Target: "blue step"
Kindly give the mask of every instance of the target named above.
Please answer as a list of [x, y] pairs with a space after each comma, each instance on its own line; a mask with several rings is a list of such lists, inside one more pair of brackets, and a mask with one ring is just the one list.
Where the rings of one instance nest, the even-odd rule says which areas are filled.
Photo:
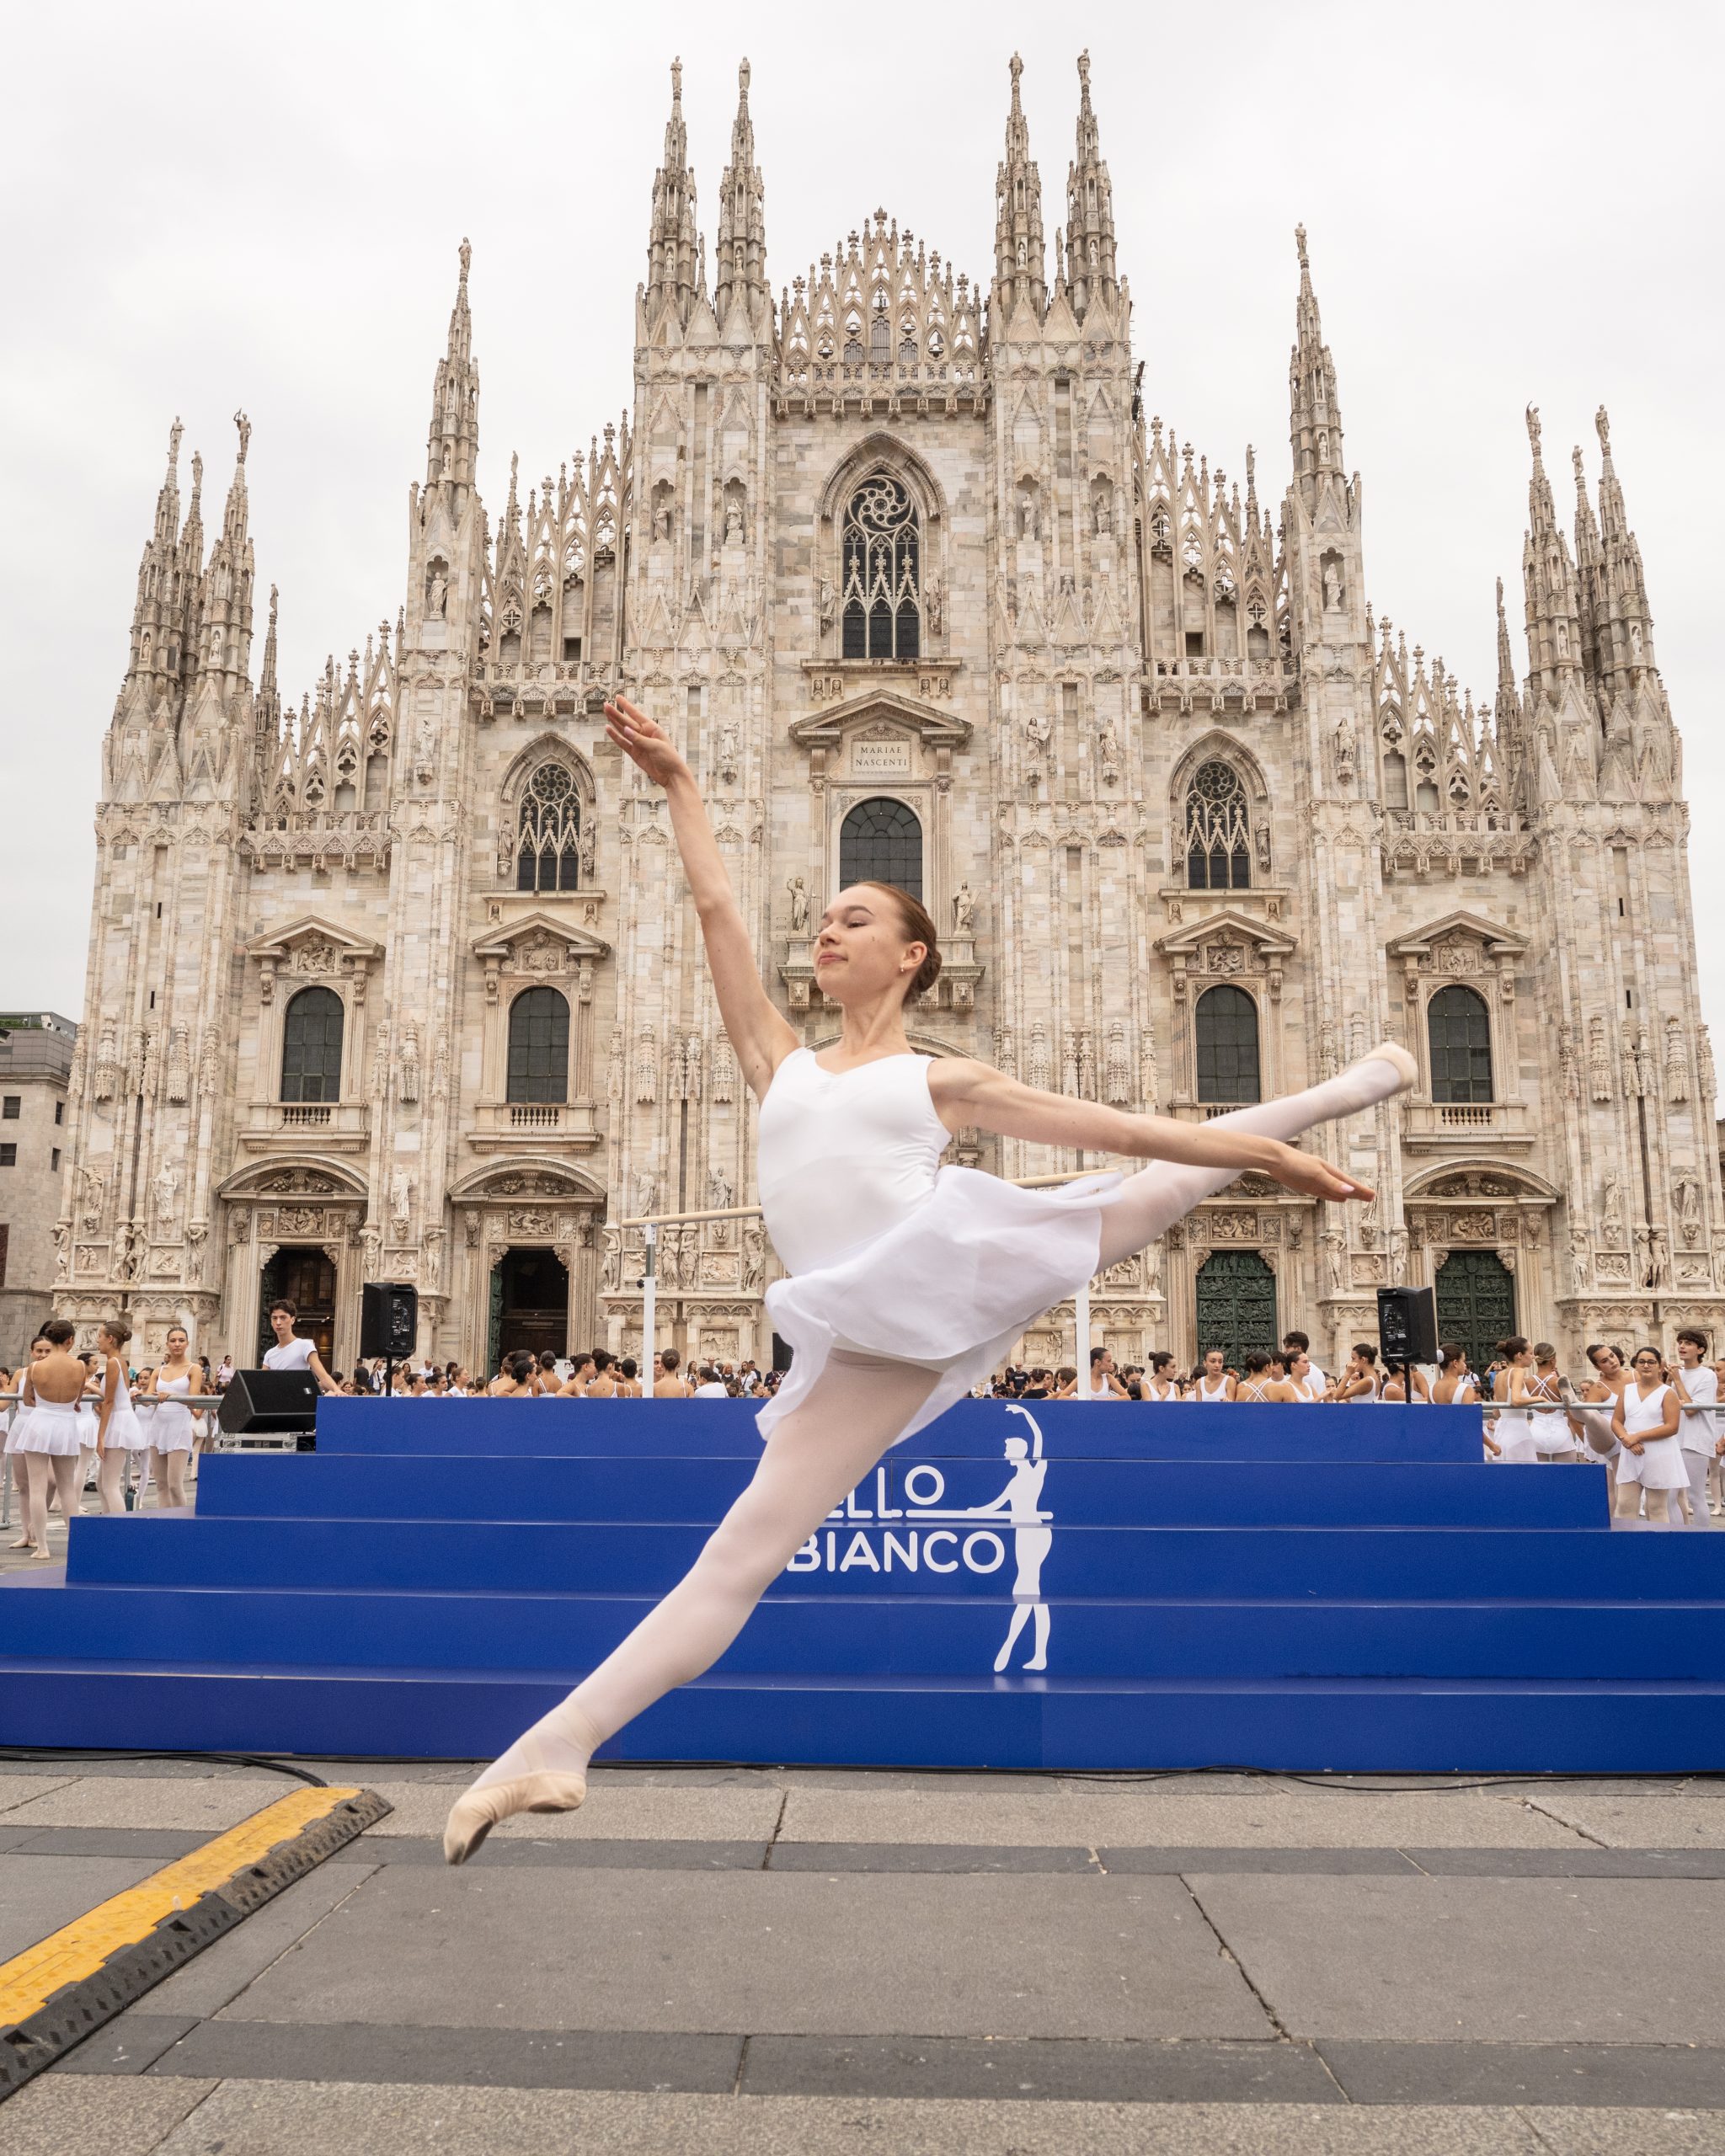
[[[1709, 1679], [1725, 1672], [1725, 1600], [1703, 1604], [1497, 1601], [1310, 1602], [1049, 1597], [1050, 1640], [1061, 1677], [1569, 1677], [1578, 1667], [1621, 1681], [1656, 1668], [1668, 1678]], [[190, 1643], [219, 1641], [227, 1660], [263, 1666], [307, 1662], [341, 1668], [433, 1667], [579, 1673], [596, 1664], [654, 1604], [645, 1596], [72, 1586], [8, 1609], [7, 1647], [14, 1657], [54, 1656], [70, 1633], [122, 1639], [139, 1665], [183, 1660]], [[964, 1676], [989, 1670], [1005, 1634], [1007, 1609], [1001, 1601], [927, 1595], [791, 1596], [771, 1594], [718, 1666], [724, 1673]]]
[[[360, 1398], [332, 1396], [319, 1405], [318, 1452], [547, 1455], [556, 1453], [759, 1458], [756, 1405], [744, 1399], [711, 1401]], [[1051, 1458], [1388, 1460], [1477, 1465], [1482, 1456], [1479, 1412], [1465, 1408], [1243, 1406], [1151, 1407], [1137, 1402], [1067, 1402], [1031, 1404]], [[1000, 1458], [1003, 1436], [1024, 1433], [1025, 1422], [997, 1402], [963, 1401], [953, 1406], [904, 1449], [915, 1459]]]
[[[604, 1456], [521, 1458], [499, 1472], [489, 1460], [456, 1456], [282, 1454], [213, 1454], [202, 1469], [197, 1505], [200, 1518], [569, 1522], [717, 1521], [746, 1485], [753, 1465], [742, 1460], [661, 1456], [646, 1473], [640, 1460]], [[1477, 1466], [1381, 1464], [1368, 1474], [1359, 1465], [1063, 1460], [1050, 1472], [1046, 1510], [1059, 1525], [1361, 1525], [1604, 1527], [1609, 1519], [1605, 1478], [1596, 1472], [1479, 1472]], [[988, 1504], [1002, 1486], [1000, 1461], [951, 1461], [944, 1470], [916, 1460], [894, 1460], [874, 1470], [854, 1512], [879, 1521], [953, 1524], [952, 1513]]]
[[[965, 1402], [887, 1459], [799, 1550], [720, 1665], [623, 1732], [610, 1756], [900, 1765], [1128, 1767], [1204, 1765], [1656, 1772], [1725, 1768], [1725, 1534], [1612, 1532], [1600, 1470], [1486, 1468], [1477, 1412], [1039, 1404], [1041, 1526], [1022, 1534], [1001, 1505], [1031, 1427], [998, 1402]], [[204, 1461], [196, 1514], [80, 1518], [72, 1524], [67, 1567], [0, 1578], [0, 1735], [13, 1743], [462, 1758], [494, 1750], [579, 1679], [684, 1572], [761, 1454], [749, 1402], [370, 1401], [326, 1401], [313, 1455], [213, 1455]], [[1048, 1668], [1027, 1670], [1038, 1631], [1023, 1622], [1002, 1676], [992, 1662], [1033, 1594], [1047, 1618]]]
[[[889, 1674], [871, 1679], [705, 1678], [657, 1703], [601, 1751], [601, 1758], [1082, 1771], [1240, 1766], [1309, 1771], [1668, 1773], [1725, 1770], [1725, 1687], [1717, 1683], [1436, 1680], [1096, 1682], [989, 1678], [917, 1680]], [[511, 1670], [335, 1673], [322, 1668], [238, 1671], [216, 1663], [151, 1669], [120, 1663], [79, 1663], [61, 1657], [21, 1666], [0, 1660], [9, 1741], [59, 1750], [104, 1746], [299, 1753], [312, 1757], [467, 1758], [493, 1755], [561, 1696], [570, 1673], [549, 1681]]]

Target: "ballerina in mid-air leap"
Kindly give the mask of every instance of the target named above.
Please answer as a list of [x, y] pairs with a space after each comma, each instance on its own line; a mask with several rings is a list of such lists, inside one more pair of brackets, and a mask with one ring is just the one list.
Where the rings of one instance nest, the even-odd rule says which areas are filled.
[[[1106, 1267], [1155, 1241], [1193, 1207], [1249, 1169], [1321, 1200], [1370, 1198], [1368, 1186], [1289, 1143], [1311, 1128], [1381, 1102], [1414, 1081], [1413, 1059], [1389, 1043], [1317, 1087], [1195, 1124], [1032, 1089], [977, 1059], [918, 1055], [908, 1045], [904, 1008], [933, 985], [941, 966], [934, 923], [918, 900], [889, 883], [861, 881], [837, 892], [817, 923], [814, 969], [825, 1001], [841, 1014], [841, 1038], [816, 1057], [770, 1001], [693, 774], [665, 728], [622, 697], [606, 707], [607, 735], [666, 796], [725, 1028], [759, 1109], [758, 1181], [766, 1227], [789, 1275], [766, 1290], [773, 1326], [794, 1350], [788, 1377], [756, 1418], [766, 1446], [755, 1475], [684, 1577], [591, 1674], [490, 1766], [451, 1809], [444, 1840], [448, 1860], [463, 1862], [494, 1825], [519, 1812], [570, 1810], [584, 1801], [587, 1764], [595, 1748], [667, 1692], [708, 1669], [736, 1636], [757, 1600], [820, 1523], [892, 1446], [925, 1426], [995, 1367], [1032, 1319]], [[1036, 1143], [1150, 1159], [1153, 1165], [1130, 1177], [1103, 1173], [1053, 1188], [1028, 1189], [938, 1159], [964, 1127]]]

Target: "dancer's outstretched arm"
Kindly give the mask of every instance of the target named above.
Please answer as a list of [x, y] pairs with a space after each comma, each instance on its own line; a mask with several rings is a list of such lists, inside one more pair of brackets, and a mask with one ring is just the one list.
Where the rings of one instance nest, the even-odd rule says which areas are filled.
[[1219, 1123], [1190, 1123], [1157, 1115], [1144, 1115], [1030, 1087], [974, 1059], [942, 1058], [929, 1065], [930, 1096], [948, 1128], [978, 1127], [1001, 1135], [1057, 1146], [1080, 1147], [1190, 1166], [1261, 1171], [1298, 1193], [1332, 1200], [1370, 1198], [1371, 1188], [1346, 1172], [1278, 1139]]
[[772, 1004], [760, 978], [749, 932], [737, 904], [693, 773], [665, 729], [620, 696], [605, 706], [608, 736], [649, 778], [665, 790], [672, 827], [696, 906], [722, 1020], [747, 1083], [757, 1097], [763, 1097], [779, 1063], [799, 1044], [796, 1033]]

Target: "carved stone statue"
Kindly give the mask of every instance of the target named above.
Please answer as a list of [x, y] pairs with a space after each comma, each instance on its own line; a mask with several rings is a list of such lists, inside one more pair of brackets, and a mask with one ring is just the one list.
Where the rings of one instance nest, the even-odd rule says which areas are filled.
[[925, 599], [930, 631], [932, 634], [937, 636], [943, 632], [944, 601], [943, 588], [938, 579], [932, 579], [927, 587]]
[[819, 625], [823, 630], [830, 627], [835, 618], [836, 611], [836, 595], [830, 579], [823, 577], [820, 581], [818, 589], [817, 606]]
[[1027, 739], [1033, 750], [1039, 753], [1046, 746], [1051, 734], [1051, 720], [1046, 710], [1032, 702], [1027, 704], [1023, 715], [1023, 727]]
[[409, 1019], [403, 1027], [399, 1047], [398, 1081], [398, 1098], [404, 1104], [416, 1103], [420, 1097], [420, 1049], [419, 1029], [415, 1022]]
[[656, 1208], [659, 1188], [659, 1177], [655, 1171], [644, 1168], [637, 1170], [634, 1179], [634, 1210], [637, 1216], [652, 1215]]
[[1685, 1246], [1693, 1249], [1700, 1241], [1703, 1226], [1698, 1187], [1694, 1177], [1685, 1176], [1676, 1185], [1675, 1196], [1680, 1234]]
[[795, 876], [791, 878], [787, 887], [790, 900], [790, 922], [792, 934], [798, 936], [806, 935], [809, 923], [809, 898], [802, 877]]
[[1117, 1018], [1110, 1022], [1106, 1048], [1104, 1071], [1104, 1092], [1108, 1103], [1122, 1106], [1130, 1104], [1131, 1095], [1130, 1061], [1124, 1021]]
[[604, 1230], [601, 1272], [601, 1293], [615, 1293], [620, 1290], [622, 1266], [622, 1230], [607, 1225]]
[[429, 617], [442, 618], [446, 616], [448, 590], [447, 578], [440, 568], [434, 568], [430, 579], [428, 593], [427, 611]]
[[715, 1164], [709, 1168], [708, 1181], [708, 1205], [715, 1209], [730, 1207], [734, 1201], [733, 1187], [729, 1178], [722, 1167]]
[[1343, 606], [1343, 589], [1339, 563], [1333, 558], [1327, 558], [1323, 561], [1322, 571], [1323, 595], [1325, 611], [1338, 611]]
[[721, 773], [728, 776], [734, 774], [740, 758], [740, 729], [735, 721], [726, 721], [721, 726], [718, 737], [718, 763]]
[[152, 1187], [152, 1197], [155, 1230], [158, 1236], [167, 1236], [171, 1231], [174, 1225], [179, 1183], [178, 1172], [171, 1162], [164, 1162], [157, 1172]]
[[397, 1167], [393, 1172], [390, 1183], [390, 1216], [392, 1230], [399, 1240], [406, 1236], [410, 1225], [414, 1180], [405, 1167]]
[[765, 1266], [765, 1230], [760, 1224], [754, 1223], [745, 1226], [742, 1235], [742, 1287], [745, 1292], [758, 1293], [763, 1286]]
[[727, 546], [740, 546], [744, 540], [744, 522], [741, 505], [733, 499], [726, 506], [724, 543]]
[[971, 934], [975, 904], [975, 895], [966, 881], [962, 882], [953, 899], [953, 932], [956, 937], [967, 937]]
[[1603, 1178], [1600, 1209], [1600, 1240], [1608, 1248], [1621, 1249], [1625, 1244], [1625, 1225], [1621, 1177], [1616, 1171], [1608, 1171]]

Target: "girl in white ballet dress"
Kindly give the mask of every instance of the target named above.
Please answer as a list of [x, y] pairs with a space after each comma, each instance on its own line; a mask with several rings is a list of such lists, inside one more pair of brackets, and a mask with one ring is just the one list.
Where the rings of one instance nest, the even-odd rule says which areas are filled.
[[99, 1455], [99, 1490], [104, 1513], [123, 1513], [129, 1461], [136, 1455], [141, 1470], [134, 1502], [142, 1510], [147, 1481], [149, 1440], [131, 1397], [126, 1369], [121, 1353], [132, 1335], [127, 1321], [115, 1317], [98, 1330], [98, 1360], [102, 1368], [102, 1385], [98, 1412], [97, 1446]]
[[1688, 1488], [1689, 1478], [1679, 1436], [1680, 1404], [1676, 1391], [1664, 1381], [1663, 1359], [1658, 1350], [1646, 1347], [1633, 1356], [1632, 1378], [1621, 1396], [1612, 1426], [1620, 1444], [1616, 1469], [1616, 1508], [1619, 1518], [1633, 1518], [1639, 1509], [1642, 1491], [1646, 1492], [1648, 1524], [1681, 1525], [1676, 1492]]
[[186, 1468], [195, 1443], [195, 1417], [184, 1402], [201, 1390], [201, 1369], [189, 1358], [189, 1337], [184, 1328], [176, 1325], [168, 1329], [165, 1359], [152, 1372], [145, 1390], [157, 1402], [145, 1418], [150, 1448], [150, 1472], [157, 1481], [159, 1506], [184, 1510], [187, 1502], [185, 1485]]
[[[757, 1176], [766, 1226], [788, 1275], [766, 1289], [772, 1326], [794, 1349], [790, 1371], [756, 1418], [766, 1446], [756, 1473], [684, 1578], [567, 1700], [526, 1732], [455, 1804], [445, 1833], [446, 1857], [463, 1862], [495, 1824], [519, 1812], [570, 1810], [584, 1800], [587, 1761], [595, 1748], [647, 1706], [712, 1666], [810, 1533], [892, 1447], [924, 1428], [999, 1365], [1028, 1322], [1103, 1269], [1142, 1249], [1247, 1167], [1332, 1202], [1369, 1196], [1365, 1184], [1287, 1143], [1311, 1128], [1374, 1106], [1414, 1082], [1413, 1059], [1388, 1044], [1321, 1086], [1199, 1124], [1146, 1116], [1028, 1087], [976, 1060], [916, 1054], [905, 1036], [904, 1006], [931, 986], [940, 968], [934, 924], [916, 899], [885, 883], [858, 883], [837, 894], [817, 925], [814, 971], [825, 1002], [842, 1013], [841, 1038], [817, 1057], [769, 1000], [693, 775], [663, 729], [622, 698], [606, 707], [608, 738], [667, 792], [673, 829], [699, 917], [720, 1014], [760, 1110]], [[1129, 1178], [1108, 1172], [1036, 1190], [938, 1161], [961, 1127], [1038, 1143], [1148, 1157], [1154, 1165]]]
[[29, 1364], [20, 1388], [27, 1418], [14, 1436], [14, 1450], [24, 1470], [25, 1499], [24, 1542], [40, 1561], [51, 1558], [47, 1529], [47, 1504], [51, 1487], [57, 1490], [68, 1523], [78, 1510], [79, 1402], [84, 1380], [84, 1365], [69, 1352], [76, 1330], [70, 1321], [55, 1318], [43, 1326], [41, 1338], [45, 1352]]

